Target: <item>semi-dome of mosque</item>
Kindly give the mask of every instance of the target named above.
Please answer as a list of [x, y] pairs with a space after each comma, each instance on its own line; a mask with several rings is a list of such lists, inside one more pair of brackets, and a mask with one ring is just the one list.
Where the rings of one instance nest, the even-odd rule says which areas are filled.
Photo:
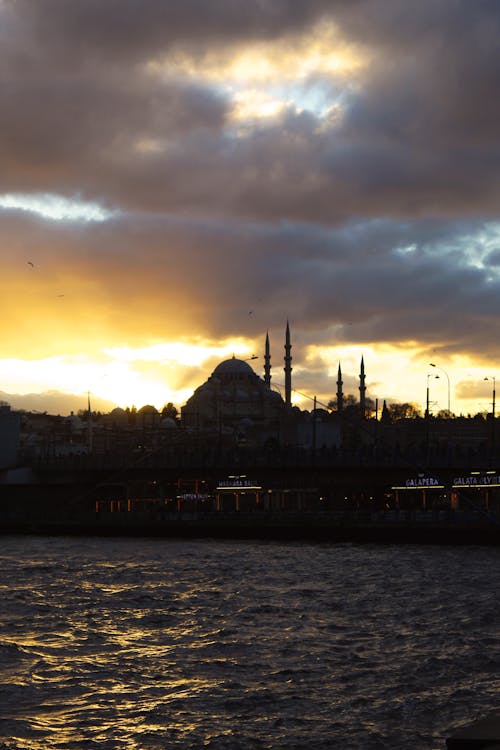
[[124, 409], [120, 407], [116, 407], [110, 412], [110, 416], [111, 422], [121, 426], [125, 426], [129, 421], [129, 415]]
[[79, 416], [72, 413], [64, 419], [66, 423], [71, 425], [71, 430], [82, 430], [85, 428], [85, 424]]

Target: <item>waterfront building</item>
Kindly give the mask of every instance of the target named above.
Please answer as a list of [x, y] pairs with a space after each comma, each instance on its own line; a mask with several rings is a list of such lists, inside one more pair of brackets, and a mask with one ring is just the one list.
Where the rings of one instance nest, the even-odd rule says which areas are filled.
[[20, 418], [19, 414], [11, 411], [10, 406], [6, 405], [0, 405], [0, 470], [8, 468], [16, 464], [20, 437]]

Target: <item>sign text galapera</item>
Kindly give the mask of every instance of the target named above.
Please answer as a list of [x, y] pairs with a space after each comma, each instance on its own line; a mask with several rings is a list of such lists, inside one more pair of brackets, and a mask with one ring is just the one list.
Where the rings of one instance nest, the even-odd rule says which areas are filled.
[[[500, 486], [500, 476], [496, 474], [490, 474], [480, 475], [476, 475], [462, 476], [454, 477], [450, 488], [479, 487], [487, 487]], [[433, 477], [421, 476], [407, 479], [405, 485], [407, 489], [426, 488], [442, 488], [446, 483]]]

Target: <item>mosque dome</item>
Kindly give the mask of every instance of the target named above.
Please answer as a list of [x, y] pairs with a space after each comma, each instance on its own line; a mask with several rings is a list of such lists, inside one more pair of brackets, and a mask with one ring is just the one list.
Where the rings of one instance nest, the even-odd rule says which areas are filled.
[[159, 414], [157, 410], [154, 406], [150, 405], [145, 405], [138, 410], [138, 414], [149, 414], [153, 415]]
[[245, 361], [238, 359], [233, 356], [233, 357], [220, 363], [213, 372], [213, 375], [217, 377], [232, 375], [253, 375], [255, 374], [250, 365], [248, 365]]
[[128, 421], [128, 414], [123, 408], [117, 407], [110, 412], [110, 417], [113, 423], [124, 426]]

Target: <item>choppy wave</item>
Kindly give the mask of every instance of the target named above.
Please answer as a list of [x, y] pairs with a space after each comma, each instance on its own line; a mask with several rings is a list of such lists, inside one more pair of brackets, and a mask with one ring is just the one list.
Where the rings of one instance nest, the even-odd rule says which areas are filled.
[[312, 748], [444, 750], [446, 736], [456, 726], [498, 708], [498, 624], [500, 607], [496, 592], [500, 569], [500, 552], [493, 548], [461, 548], [285, 544], [244, 542], [3, 537], [0, 555], [0, 748], [23, 750], [61, 749], [140, 750], [178, 748], [308, 749]]

